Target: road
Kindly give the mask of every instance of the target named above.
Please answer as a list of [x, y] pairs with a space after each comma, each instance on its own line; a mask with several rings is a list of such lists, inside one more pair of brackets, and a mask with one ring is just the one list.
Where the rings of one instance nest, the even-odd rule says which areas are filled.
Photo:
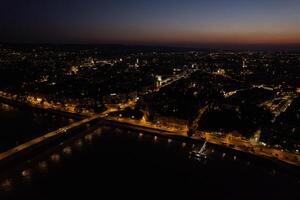
[[84, 125], [97, 119], [101, 119], [102, 116], [100, 115], [94, 115], [94, 116], [81, 120], [82, 121], [75, 122], [69, 125], [58, 129], [58, 130], [50, 132], [42, 136], [36, 138], [32, 140], [22, 144], [7, 151], [0, 154], [0, 161], [2, 161], [6, 159], [24, 151], [37, 145], [53, 139], [59, 137], [63, 135], [69, 134], [69, 131], [74, 128], [77, 127]]
[[[229, 133], [227, 137], [219, 137], [212, 133], [208, 132], [204, 132], [196, 131], [194, 135], [191, 137], [192, 139], [206, 141], [210, 143], [241, 151], [248, 153], [254, 154], [258, 156], [277, 160], [285, 162], [293, 165], [300, 166], [300, 155], [293, 153], [277, 149], [266, 147], [259, 145], [253, 144], [248, 140], [241, 138], [233, 136]], [[108, 120], [126, 124], [130, 126], [136, 126], [163, 131], [162, 135], [168, 135], [188, 137], [187, 134], [188, 129], [185, 126], [179, 129], [174, 127], [170, 127], [160, 124], [156, 124], [142, 120], [135, 120], [122, 118], [112, 117], [107, 117]]]
[[[101, 119], [105, 119], [126, 124], [130, 126], [136, 126], [143, 127], [149, 129], [154, 129], [159, 130], [163, 132], [167, 132], [173, 135], [188, 137], [187, 134], [188, 129], [184, 126], [180, 127], [172, 127], [161, 124], [157, 124], [147, 121], [144, 119], [140, 120], [136, 120], [124, 118], [114, 117], [109, 116], [110, 113], [124, 110], [125, 108], [135, 106], [136, 100], [130, 100], [123, 104], [118, 104], [108, 108], [107, 110], [100, 114], [96, 114], [92, 112], [78, 113], [72, 109], [71, 110], [72, 106], [68, 107], [57, 106], [56, 104], [46, 104], [41, 105], [38, 98], [27, 97], [30, 101], [30, 106], [34, 107], [38, 107], [44, 109], [49, 109], [60, 110], [64, 112], [69, 112], [75, 114], [84, 114], [90, 117], [86, 120], [97, 118]], [[232, 136], [223, 138], [224, 137], [217, 137], [212, 133], [204, 133], [197, 131], [192, 138], [199, 140], [204, 140], [210, 143], [220, 145], [237, 150], [253, 154], [260, 156], [279, 160], [288, 163], [295, 165], [300, 166], [300, 155], [298, 154], [254, 144], [247, 140]], [[48, 137], [52, 137], [58, 134], [63, 134], [60, 129], [56, 132], [52, 132], [41, 137], [10, 150], [12, 152], [5, 152], [9, 155], [14, 152], [28, 148], [28, 146], [41, 142]], [[0, 92], [0, 97], [14, 100], [15, 96], [7, 93]], [[82, 123], [86, 123], [85, 121], [76, 122], [69, 126], [78, 126]], [[0, 158], [1, 161], [1, 155]]]
[[2, 98], [12, 102], [16, 102], [21, 104], [25, 104], [32, 107], [43, 109], [48, 109], [74, 114], [86, 116], [92, 116], [96, 113], [90, 110], [84, 110], [80, 112], [76, 111], [76, 107], [80, 106], [79, 104], [75, 103], [75, 101], [72, 103], [67, 103], [63, 104], [59, 102], [50, 102], [43, 98], [30, 95], [23, 97], [22, 98], [15, 94], [12, 94], [8, 92], [2, 91], [0, 91], [0, 98]]
[[300, 155], [298, 154], [293, 153], [277, 149], [267, 147], [260, 145], [253, 144], [248, 140], [241, 138], [228, 135], [225, 137], [220, 137], [215, 135], [215, 134], [207, 132], [202, 132], [198, 131], [193, 137], [193, 138], [198, 139], [202, 139], [214, 144], [225, 146], [233, 149], [253, 154], [264, 157], [275, 159], [295, 165], [300, 166]]

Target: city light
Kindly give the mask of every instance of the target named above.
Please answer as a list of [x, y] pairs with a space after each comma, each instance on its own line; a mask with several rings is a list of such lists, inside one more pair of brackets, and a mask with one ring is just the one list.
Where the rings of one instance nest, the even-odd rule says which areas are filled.
[[[2, 124], [0, 151], [0, 190], [8, 193], [13, 188], [12, 194], [19, 196], [19, 189], [25, 193], [33, 192], [37, 187], [55, 195], [58, 190], [73, 195], [72, 190], [93, 192], [90, 180], [104, 183], [101, 192], [106, 191], [105, 185], [111, 187], [118, 191], [118, 185], [131, 187], [130, 191], [134, 194], [136, 186], [128, 183], [131, 181], [148, 189], [147, 181], [154, 180], [150, 187], [154, 185], [167, 191], [167, 186], [172, 185], [172, 189], [177, 191], [173, 184], [180, 188], [184, 185], [206, 198], [202, 193], [214, 194], [210, 190], [218, 190], [221, 195], [243, 184], [246, 190], [233, 190], [232, 194], [245, 191], [249, 188], [252, 192], [259, 188], [259, 194], [269, 185], [280, 188], [271, 192], [284, 191], [284, 198], [293, 199], [286, 196], [298, 188], [300, 159], [299, 149], [300, 99], [299, 77], [300, 53], [295, 46], [292, 51], [280, 49], [268, 45], [229, 49], [230, 44], [224, 43], [218, 49], [218, 44], [212, 48], [199, 48], [191, 43], [187, 46], [178, 43], [173, 47], [162, 46], [108, 45], [93, 45], [29, 44], [25, 41], [21, 44], [0, 43], [0, 116]], [[174, 39], [173, 35], [161, 30], [161, 34], [166, 38]], [[136, 31], [130, 30], [136, 34], [136, 42], [141, 39]], [[94, 38], [98, 35], [91, 31], [88, 35]], [[149, 38], [154, 31], [149, 28]], [[83, 8], [81, 13], [86, 14], [87, 9]], [[105, 27], [114, 28], [108, 22]], [[122, 31], [118, 31], [110, 37], [114, 37]], [[68, 42], [79, 37], [70, 37]], [[162, 10], [174, 7], [169, 5]], [[273, 196], [267, 193], [268, 199]], [[158, 15], [162, 12], [157, 8]], [[229, 36], [224, 33], [224, 39]], [[244, 40], [238, 37], [234, 40]], [[159, 38], [153, 36], [154, 41]]]

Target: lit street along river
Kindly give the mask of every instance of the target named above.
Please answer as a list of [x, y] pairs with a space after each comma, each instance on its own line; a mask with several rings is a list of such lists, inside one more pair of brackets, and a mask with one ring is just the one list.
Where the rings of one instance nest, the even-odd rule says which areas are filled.
[[37, 110], [32, 111], [28, 108], [15, 107], [7, 104], [0, 103], [0, 152], [4, 152], [4, 151], [37, 137], [71, 123], [75, 119], [70, 119], [69, 117], [65, 117], [60, 115]]
[[85, 134], [75, 136], [56, 149], [49, 152], [49, 156], [44, 156], [32, 163], [16, 177], [11, 177], [8, 191], [3, 196], [18, 199], [75, 199], [80, 196], [84, 199], [111, 199], [116, 196], [129, 197], [163, 197], [160, 195], [175, 196], [183, 193], [185, 197], [196, 196], [198, 200], [208, 198], [213, 199], [295, 199], [300, 199], [299, 182], [299, 177], [293, 173], [289, 174], [289, 169], [281, 171], [277, 165], [266, 160], [207, 144], [207, 159], [196, 159], [190, 156], [190, 152], [202, 146], [203, 144], [175, 138], [170, 139], [138, 132], [105, 126], [98, 124], [98, 128], [90, 127]]

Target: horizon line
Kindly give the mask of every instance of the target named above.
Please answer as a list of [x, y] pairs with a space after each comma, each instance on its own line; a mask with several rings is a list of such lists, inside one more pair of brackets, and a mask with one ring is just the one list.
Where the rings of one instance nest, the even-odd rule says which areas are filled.
[[1, 42], [0, 40], [0, 45], [63, 45], [67, 45], [100, 46], [125, 46], [129, 47], [131, 46], [148, 47], [175, 48], [195, 49], [212, 50], [239, 50], [237, 49], [244, 50], [255, 50], [256, 47], [258, 51], [259, 50], [283, 50], [281, 51], [289, 50], [300, 51], [300, 42], [298, 43], [277, 44], [271, 43], [244, 43], [240, 44], [234, 43], [216, 43], [182, 44], [175, 44], [145, 43], [141, 43], [119, 42]]

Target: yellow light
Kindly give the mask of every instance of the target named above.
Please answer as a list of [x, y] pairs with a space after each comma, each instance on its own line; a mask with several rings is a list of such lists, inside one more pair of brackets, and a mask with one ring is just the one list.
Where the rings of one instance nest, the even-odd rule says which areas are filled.
[[42, 101], [42, 98], [37, 98], [37, 101], [40, 102]]
[[72, 150], [71, 147], [65, 147], [63, 150], [63, 154], [68, 156], [72, 154]]
[[38, 169], [42, 172], [47, 172], [48, 170], [48, 165], [46, 161], [42, 161], [38, 163]]
[[1, 184], [1, 188], [5, 191], [10, 191], [12, 188], [12, 183], [11, 179], [8, 179], [4, 180]]
[[296, 91], [296, 93], [300, 94], [300, 88], [297, 88]]
[[87, 141], [90, 142], [91, 142], [93, 138], [91, 134], [87, 135], [83, 138]]
[[101, 128], [97, 128], [99, 129], [95, 130], [95, 132], [94, 132], [96, 136], [101, 136], [102, 132], [102, 129]]
[[50, 158], [51, 160], [51, 161], [55, 162], [59, 162], [60, 160], [60, 155], [58, 154], [53, 154], [53, 156], [52, 154]]
[[83, 146], [83, 142], [80, 138], [76, 143], [76, 145], [75, 143], [76, 147], [81, 148]]

